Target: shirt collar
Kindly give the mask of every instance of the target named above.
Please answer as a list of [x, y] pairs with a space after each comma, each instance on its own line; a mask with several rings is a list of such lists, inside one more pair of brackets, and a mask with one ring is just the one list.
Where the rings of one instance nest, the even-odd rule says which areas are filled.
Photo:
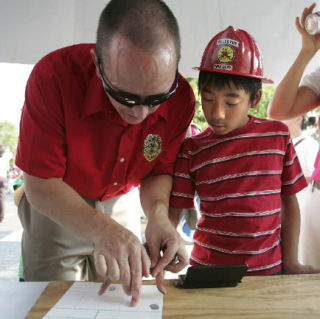
[[86, 117], [98, 112], [106, 112], [106, 103], [110, 103], [107, 96], [104, 91], [100, 80], [96, 74], [95, 66], [93, 62], [93, 73], [92, 71], [88, 83], [87, 90], [85, 94], [84, 99], [82, 106], [81, 115], [82, 117]]

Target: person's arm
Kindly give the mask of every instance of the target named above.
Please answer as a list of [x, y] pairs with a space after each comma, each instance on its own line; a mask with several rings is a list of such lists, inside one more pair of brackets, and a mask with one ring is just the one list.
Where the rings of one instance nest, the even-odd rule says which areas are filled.
[[179, 208], [170, 207], [169, 210], [169, 219], [174, 227], [176, 228], [178, 226], [181, 215], [183, 209]]
[[299, 85], [301, 79], [304, 71], [308, 63], [319, 49], [320, 47], [320, 35], [309, 35], [304, 28], [304, 23], [307, 15], [313, 11], [315, 3], [308, 8], [305, 8], [302, 14], [300, 23], [298, 16], [296, 19], [296, 27], [302, 38], [302, 47], [297, 57], [287, 73], [277, 87], [268, 108], [268, 115], [272, 118], [282, 120], [295, 117], [311, 110], [320, 104], [316, 93], [308, 87]]
[[128, 295], [132, 295], [131, 305], [136, 305], [139, 299], [141, 286], [141, 281], [142, 275], [148, 276], [148, 271], [150, 263], [149, 259], [143, 247], [136, 236], [116, 222], [108, 216], [90, 206], [68, 185], [61, 178], [54, 178], [44, 179], [32, 176], [25, 173], [24, 178], [26, 196], [31, 205], [58, 224], [74, 234], [93, 241], [95, 248], [95, 263], [98, 273], [107, 279], [100, 292], [101, 294], [111, 282], [120, 280], [125, 291]]
[[23, 184], [15, 190], [13, 195], [14, 203], [17, 207], [19, 204], [21, 199], [24, 192], [24, 186]]
[[281, 221], [281, 230], [282, 252], [282, 256], [284, 271], [287, 274], [317, 273], [320, 272], [320, 269], [315, 269], [311, 266], [307, 265], [301, 265], [298, 261], [298, 247], [300, 228], [300, 214], [299, 207], [296, 195], [291, 195], [289, 196], [282, 196]]
[[[170, 194], [172, 186], [172, 177], [169, 175], [157, 175], [148, 177], [142, 182], [140, 190], [140, 195], [142, 207], [148, 219], [148, 223], [146, 229], [146, 240], [151, 259], [151, 274], [156, 277], [159, 290], [165, 293], [165, 288], [163, 284], [163, 270], [177, 272], [184, 268], [188, 262], [188, 256], [184, 246], [184, 242], [170, 221], [168, 215]], [[161, 258], [161, 252], [163, 252], [163, 256]]]

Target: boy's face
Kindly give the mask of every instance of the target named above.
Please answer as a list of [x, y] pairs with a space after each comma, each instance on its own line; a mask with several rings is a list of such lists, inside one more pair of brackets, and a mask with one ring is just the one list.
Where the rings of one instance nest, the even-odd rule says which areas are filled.
[[236, 129], [243, 127], [248, 121], [248, 111], [251, 107], [255, 107], [259, 102], [261, 95], [261, 89], [259, 92], [255, 101], [251, 105], [250, 98], [250, 93], [248, 93], [242, 89], [237, 89], [231, 81], [229, 86], [217, 89], [214, 85], [210, 83], [203, 85], [201, 92], [202, 107], [204, 115], [210, 127], [211, 127], [215, 134], [220, 135], [224, 135], [229, 133]]

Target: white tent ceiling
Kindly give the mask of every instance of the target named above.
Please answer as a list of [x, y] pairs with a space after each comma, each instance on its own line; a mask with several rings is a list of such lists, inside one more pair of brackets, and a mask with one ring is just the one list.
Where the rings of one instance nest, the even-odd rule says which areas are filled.
[[[300, 48], [300, 37], [295, 27], [295, 16], [300, 15], [304, 7], [310, 5], [313, 1], [291, 0], [231, 0], [227, 1], [219, 0], [165, 0], [177, 17], [180, 26], [182, 38], [182, 57], [180, 65], [180, 71], [183, 75], [197, 77], [197, 72], [193, 71], [192, 67], [200, 63], [202, 51], [213, 35], [230, 25], [246, 30], [254, 36], [258, 43], [264, 56], [265, 70], [265, 75], [278, 83], [288, 69]], [[94, 42], [97, 23], [99, 15], [108, 0], [0, 0], [0, 62], [34, 64], [45, 54], [60, 47], [82, 42]], [[317, 55], [308, 67], [307, 72], [319, 64]]]

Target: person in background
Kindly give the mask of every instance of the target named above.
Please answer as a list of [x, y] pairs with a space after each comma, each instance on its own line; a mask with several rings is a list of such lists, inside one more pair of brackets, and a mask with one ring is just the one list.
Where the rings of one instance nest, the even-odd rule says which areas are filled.
[[201, 217], [198, 222], [194, 236], [194, 244], [190, 259], [191, 266], [248, 264], [248, 275], [269, 275], [283, 273], [291, 274], [317, 272], [317, 269], [299, 264], [297, 255], [300, 224], [299, 208], [295, 194], [307, 185], [292, 144], [287, 126], [282, 122], [256, 118], [248, 114], [249, 109], [257, 106], [262, 96], [262, 82], [270, 83], [271, 81], [263, 77], [263, 69], [261, 53], [254, 38], [245, 31], [230, 26], [211, 38], [204, 52], [199, 70], [198, 84], [203, 112], [209, 127], [198, 135], [186, 139], [180, 151], [175, 168], [174, 181], [170, 204], [170, 219], [176, 224], [182, 209], [193, 207], [193, 199], [196, 192], [199, 196]]
[[315, 150], [319, 149], [319, 144], [311, 135], [306, 132], [308, 125], [308, 117], [305, 115], [300, 115], [300, 116], [290, 119], [282, 121], [288, 126], [292, 141], [293, 145], [298, 156], [301, 167], [305, 177], [308, 183], [312, 182], [311, 181], [311, 176], [314, 169], [314, 165], [316, 157], [316, 153]]
[[23, 179], [19, 177], [17, 177], [14, 182], [13, 184], [14, 198], [14, 204], [18, 207], [23, 194], [24, 194], [24, 190]]
[[[193, 122], [190, 125], [190, 131], [191, 129], [190, 135], [193, 136], [201, 132], [201, 129], [199, 125]], [[188, 137], [188, 134], [187, 135]]]
[[[14, 182], [13, 185], [14, 195], [13, 193], [14, 205], [18, 207], [23, 194], [24, 194], [24, 190], [23, 179], [19, 177], [17, 177]], [[23, 268], [23, 266], [22, 255], [20, 255], [19, 265], [18, 272], [18, 277], [20, 282], [24, 281]]]
[[[25, 192], [19, 204], [18, 211], [23, 227], [22, 250], [24, 277], [25, 281], [62, 280], [97, 280], [101, 275], [104, 281], [98, 294], [103, 293], [112, 282], [119, 281], [127, 294], [131, 296], [131, 306], [137, 305], [140, 296], [142, 276], [155, 275], [158, 289], [165, 293], [162, 274], [164, 270], [177, 272], [187, 265], [187, 254], [181, 238], [168, 219], [169, 200], [175, 160], [195, 111], [195, 98], [191, 87], [178, 71], [180, 55], [180, 41], [179, 28], [175, 17], [163, 0], [110, 0], [101, 13], [98, 26], [96, 44], [82, 44], [66, 47], [50, 53], [36, 64], [28, 80], [20, 127], [20, 133], [16, 159], [16, 165], [23, 170]], [[148, 219], [146, 230], [146, 239], [149, 256], [136, 235], [113, 218], [115, 210], [120, 210], [120, 217], [125, 213], [118, 201], [126, 202], [126, 193], [140, 184], [140, 202]]]
[[[306, 115], [302, 115], [297, 117], [282, 121], [287, 125], [289, 129], [292, 140], [293, 145], [298, 156], [301, 167], [305, 177], [308, 183], [312, 182], [311, 181], [311, 176], [314, 169], [314, 165], [316, 157], [316, 151], [319, 147], [319, 145], [315, 139], [305, 132], [309, 122]], [[309, 235], [305, 233], [305, 219], [308, 214], [308, 200], [309, 202], [308, 188], [306, 188], [297, 193], [297, 197], [300, 209], [301, 221], [300, 233], [300, 237], [298, 249], [298, 256], [299, 262], [303, 264], [306, 263], [303, 256], [304, 254], [304, 247], [306, 244], [304, 238]]]
[[5, 149], [1, 142], [0, 143], [0, 222], [3, 222], [4, 218], [5, 200], [6, 185], [7, 175], [7, 167], [5, 162], [3, 156], [5, 152]]
[[10, 168], [10, 161], [13, 156], [13, 155], [0, 141], [0, 222], [1, 224], [4, 220], [5, 214], [5, 199], [6, 191], [8, 176], [8, 172]]
[[[311, 35], [306, 31], [304, 26], [307, 15], [313, 12], [316, 5], [314, 2], [310, 7], [306, 7], [303, 11], [300, 19], [296, 16], [296, 27], [301, 36], [302, 42], [301, 48], [296, 58], [288, 71], [277, 87], [268, 109], [269, 116], [275, 119], [284, 120], [297, 117], [319, 107], [320, 87], [320, 67], [308, 74], [302, 79], [303, 74], [307, 65], [319, 50], [320, 46], [320, 34]], [[320, 267], [320, 252], [319, 248], [320, 242], [320, 234], [319, 230], [320, 224], [320, 151], [314, 148], [314, 153], [317, 153], [313, 172], [311, 176], [311, 182], [307, 190], [305, 197], [303, 210], [304, 212], [301, 227], [302, 262], [316, 267]], [[319, 127], [320, 129], [320, 123], [318, 122]]]

